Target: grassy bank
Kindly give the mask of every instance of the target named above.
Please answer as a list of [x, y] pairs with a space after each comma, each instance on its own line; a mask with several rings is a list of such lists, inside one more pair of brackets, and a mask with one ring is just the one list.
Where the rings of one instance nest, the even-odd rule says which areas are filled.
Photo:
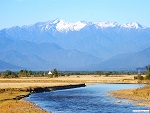
[[23, 98], [27, 96], [31, 93], [33, 93], [47, 91], [63, 89], [79, 87], [78, 84], [80, 83], [68, 82], [64, 82], [53, 80], [49, 78], [43, 77], [45, 78], [39, 77], [35, 77], [33, 78], [27, 78], [5, 79], [1, 78], [0, 81], [0, 112], [3, 113], [48, 113], [37, 106], [30, 102], [24, 101]]
[[146, 106], [150, 107], [150, 84], [149, 84], [145, 86], [140, 88], [128, 90], [123, 90], [113, 91], [109, 93], [113, 96], [113, 97], [123, 99], [127, 99], [127, 100], [132, 102], [136, 104], [137, 105]]
[[22, 100], [17, 100], [19, 101], [13, 100], [8, 100], [6, 101], [0, 102], [0, 112], [3, 113], [50, 113], [46, 111], [45, 111], [37, 106], [38, 105], [33, 104], [33, 103]]
[[5, 89], [5, 91], [3, 90], [0, 91], [0, 112], [3, 113], [48, 113], [37, 106], [33, 104], [30, 102], [25, 101], [22, 99], [20, 98], [27, 97], [25, 96], [29, 95], [30, 92], [25, 91], [24, 87], [23, 89], [19, 88], [21, 89], [12, 89], [8, 88], [10, 89]]
[[30, 102], [24, 101], [23, 98], [29, 96], [29, 94], [38, 92], [42, 92], [54, 90], [68, 89], [73, 88], [79, 87], [83, 87], [86, 85], [82, 84], [75, 84], [71, 85], [69, 84], [64, 86], [60, 86], [56, 85], [58, 86], [44, 87], [45, 86], [41, 87], [37, 86], [33, 87], [21, 88], [12, 88], [0, 89], [0, 112], [3, 113], [47, 113], [49, 112], [45, 111], [37, 106]]

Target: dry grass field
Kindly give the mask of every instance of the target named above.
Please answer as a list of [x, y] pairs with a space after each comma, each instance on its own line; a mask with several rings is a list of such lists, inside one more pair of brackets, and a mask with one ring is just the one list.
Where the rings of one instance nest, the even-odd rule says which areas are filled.
[[40, 77], [31, 77], [13, 78], [11, 79], [7, 78], [3, 79], [5, 78], [0, 78], [0, 88], [4, 88], [8, 87], [10, 88], [19, 87], [17, 88], [21, 87], [22, 89], [22, 87], [37, 86], [43, 86], [47, 85], [54, 86], [58, 84], [59, 85], [63, 84], [61, 85], [72, 83], [70, 84], [75, 83], [137, 83], [137, 81], [133, 79], [135, 75], [114, 75], [106, 76], [102, 75], [104, 76], [94, 75], [73, 75], [69, 76], [64, 76], [56, 78]]

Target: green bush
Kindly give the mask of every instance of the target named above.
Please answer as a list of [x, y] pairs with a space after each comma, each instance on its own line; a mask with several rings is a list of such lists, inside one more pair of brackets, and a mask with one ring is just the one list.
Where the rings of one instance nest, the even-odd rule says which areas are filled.
[[150, 80], [150, 71], [146, 76], [145, 78], [146, 80]]
[[147, 73], [145, 79], [150, 80], [150, 65], [145, 67], [147, 68]]
[[53, 74], [52, 72], [53, 77], [58, 77], [58, 73], [57, 69], [54, 69]]
[[145, 78], [143, 76], [139, 75], [138, 76], [134, 76], [135, 81], [136, 79], [139, 80], [143, 80]]

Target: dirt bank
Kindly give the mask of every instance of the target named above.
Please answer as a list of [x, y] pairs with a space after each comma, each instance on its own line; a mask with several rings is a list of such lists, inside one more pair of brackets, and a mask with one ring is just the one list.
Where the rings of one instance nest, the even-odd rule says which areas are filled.
[[[86, 85], [84, 84], [78, 84], [72, 83], [74, 84], [54, 84], [57, 86], [39, 86], [41, 85], [37, 86], [23, 87], [21, 88], [20, 86], [19, 88], [14, 85], [12, 86], [14, 87], [1, 88], [0, 91], [0, 112], [3, 113], [47, 113], [49, 112], [45, 111], [37, 106], [30, 102], [24, 101], [23, 98], [28, 96], [32, 93], [36, 93], [49, 91], [56, 90], [67, 89], [80, 87], [84, 87]], [[38, 85], [37, 83], [36, 85]]]
[[150, 85], [146, 85], [146, 86], [140, 88], [129, 90], [122, 90], [114, 91], [110, 92], [111, 96], [116, 97], [114, 98], [127, 99], [129, 101], [130, 101], [136, 104], [137, 105], [146, 106], [150, 107]]
[[33, 104], [33, 103], [22, 100], [17, 100], [19, 101], [13, 100], [6, 100], [8, 101], [4, 101], [0, 102], [0, 112], [3, 113], [50, 113], [46, 111], [45, 111], [37, 106], [38, 105]]

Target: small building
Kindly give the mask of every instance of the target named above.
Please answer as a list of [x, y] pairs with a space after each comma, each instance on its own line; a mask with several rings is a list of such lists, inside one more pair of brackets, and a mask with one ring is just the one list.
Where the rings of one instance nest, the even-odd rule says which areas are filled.
[[50, 71], [47, 73], [50, 75], [52, 75], [52, 72]]

